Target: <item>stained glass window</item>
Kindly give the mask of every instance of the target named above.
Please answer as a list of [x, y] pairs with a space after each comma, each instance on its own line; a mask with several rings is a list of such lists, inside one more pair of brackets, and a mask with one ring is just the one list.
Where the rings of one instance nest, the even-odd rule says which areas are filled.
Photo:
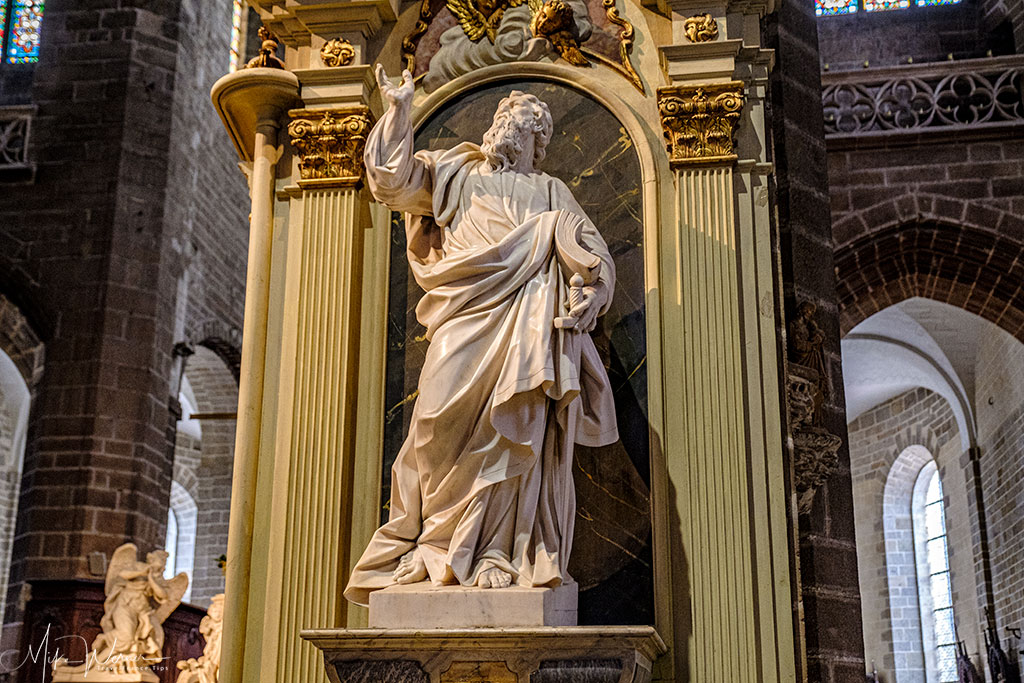
[[9, 23], [9, 33], [6, 37], [6, 62], [11, 63], [26, 63], [38, 61], [39, 49], [39, 37], [44, 5], [44, 0], [14, 0], [11, 9]]
[[244, 0], [233, 0], [232, 9], [232, 23], [230, 45], [230, 50], [229, 71], [234, 71], [238, 69], [241, 60], [242, 40], [242, 22], [244, 6]]
[[826, 16], [855, 13], [857, 10], [857, 0], [815, 0], [816, 16]]
[[961, 0], [916, 0], [916, 5], [919, 7], [960, 4]]
[[6, 28], [7, 6], [7, 0], [0, 0], [0, 46], [3, 46]]

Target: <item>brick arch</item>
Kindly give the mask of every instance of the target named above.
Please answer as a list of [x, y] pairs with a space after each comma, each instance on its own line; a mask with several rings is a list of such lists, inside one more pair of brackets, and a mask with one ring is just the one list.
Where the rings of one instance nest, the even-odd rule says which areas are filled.
[[[835, 235], [852, 237], [836, 248], [834, 258], [840, 307], [840, 319], [843, 335], [875, 313], [908, 298], [920, 296], [957, 306], [989, 320], [1024, 343], [1024, 226], [1024, 221], [995, 210], [975, 211], [970, 202], [943, 200], [940, 204], [945, 210], [909, 214], [899, 200], [891, 200], [836, 223]], [[982, 216], [989, 218], [985, 226], [973, 222]], [[1019, 233], [1010, 229], [1018, 224], [1022, 227]], [[855, 231], [851, 229], [851, 222], [860, 227]]]
[[188, 326], [187, 338], [197, 344], [213, 351], [226, 364], [237, 385], [240, 375], [241, 347], [241, 330], [236, 327], [218, 319], [209, 319], [200, 323]]
[[30, 389], [36, 385], [42, 375], [44, 356], [44, 344], [20, 309], [2, 294], [0, 294], [0, 350], [11, 358], [25, 382]]

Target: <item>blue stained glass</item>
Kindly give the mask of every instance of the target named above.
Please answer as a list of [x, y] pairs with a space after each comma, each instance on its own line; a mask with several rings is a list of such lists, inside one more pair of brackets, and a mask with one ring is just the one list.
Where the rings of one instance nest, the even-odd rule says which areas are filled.
[[7, 0], [0, 0], [0, 45], [2, 45], [6, 27], [6, 18]]
[[875, 11], [907, 9], [910, 5], [910, 0], [864, 0], [864, 10], [870, 12]]
[[855, 13], [857, 10], [857, 0], [815, 0], [815, 11], [817, 16], [829, 16]]
[[6, 59], [7, 63], [26, 63], [38, 61], [39, 49], [39, 35], [44, 7], [44, 0], [14, 0], [11, 13], [10, 37], [8, 42]]
[[920, 7], [929, 6], [949, 5], [958, 4], [962, 1], [960, 0], [916, 0], [916, 5]]

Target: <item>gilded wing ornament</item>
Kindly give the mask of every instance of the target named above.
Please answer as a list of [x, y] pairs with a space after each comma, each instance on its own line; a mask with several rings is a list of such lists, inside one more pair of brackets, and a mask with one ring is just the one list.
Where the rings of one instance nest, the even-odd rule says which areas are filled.
[[527, 0], [447, 0], [446, 5], [456, 18], [465, 33], [470, 40], [476, 42], [486, 35], [491, 43], [495, 41], [499, 25], [506, 9], [523, 4]]

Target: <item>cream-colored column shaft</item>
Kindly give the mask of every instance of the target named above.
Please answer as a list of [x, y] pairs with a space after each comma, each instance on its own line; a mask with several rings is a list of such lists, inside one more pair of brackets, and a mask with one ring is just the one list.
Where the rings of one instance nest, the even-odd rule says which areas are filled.
[[224, 632], [220, 679], [225, 683], [242, 683], [242, 668], [247, 612], [256, 488], [259, 456], [267, 327], [273, 218], [274, 168], [279, 156], [276, 121], [264, 120], [257, 126], [251, 182], [251, 214], [237, 420], [228, 539], [224, 616], [225, 623], [232, 624]]
[[677, 249], [679, 256], [680, 307], [683, 318], [683, 442], [675, 457], [688, 459], [685, 467], [675, 468], [685, 479], [675, 481], [687, 509], [681, 510], [690, 579], [691, 632], [688, 659], [691, 681], [698, 683], [752, 683], [758, 680], [754, 624], [751, 546], [742, 352], [737, 274], [737, 250], [732, 168], [723, 166], [682, 168], [676, 171]]
[[306, 682], [324, 679], [323, 663], [316, 649], [298, 638], [302, 628], [342, 626], [346, 623], [341, 594], [347, 576], [349, 543], [341, 536], [350, 523], [360, 320], [361, 284], [365, 204], [353, 186], [307, 189], [302, 193], [302, 228], [292, 233], [288, 251], [296, 250], [298, 268], [289, 267], [287, 290], [296, 292], [284, 319], [286, 347], [295, 349], [288, 401], [279, 403], [279, 409], [292, 412], [280, 418], [290, 428], [279, 429], [274, 476], [276, 487], [272, 524], [275, 531], [269, 561], [276, 565], [267, 589], [278, 593], [268, 601], [267, 619], [276, 619], [277, 644], [263, 653], [260, 680]]

